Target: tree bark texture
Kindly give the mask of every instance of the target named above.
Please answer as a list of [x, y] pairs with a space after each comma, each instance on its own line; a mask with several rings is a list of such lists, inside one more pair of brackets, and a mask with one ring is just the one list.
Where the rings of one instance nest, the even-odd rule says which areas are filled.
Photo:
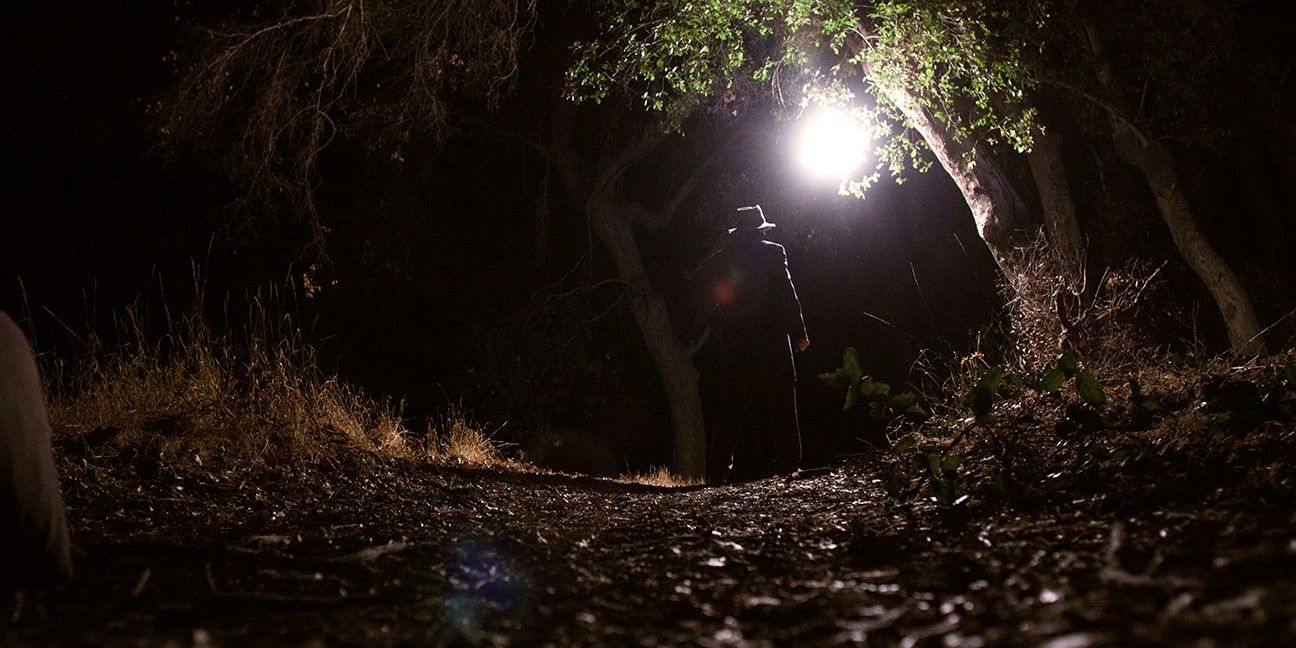
[[1028, 156], [1029, 166], [1039, 194], [1044, 219], [1044, 226], [1050, 243], [1055, 253], [1061, 257], [1068, 268], [1074, 270], [1080, 268], [1085, 258], [1085, 242], [1079, 226], [1069, 183], [1061, 155], [1060, 145], [1057, 137], [1047, 133], [1040, 133], [1035, 137], [1034, 146]]
[[611, 258], [618, 277], [629, 289], [629, 308], [659, 375], [670, 412], [672, 432], [672, 471], [682, 477], [699, 480], [705, 479], [706, 437], [698, 374], [692, 362], [690, 349], [678, 338], [671, 321], [665, 300], [654, 290], [643, 262], [634, 231], [636, 222], [656, 227], [667, 221], [669, 215], [655, 214], [638, 203], [625, 200], [620, 194], [619, 183], [625, 172], [649, 153], [660, 139], [646, 134], [611, 155], [605, 155], [591, 173], [579, 158], [571, 139], [571, 112], [564, 111], [556, 125], [551, 157], [573, 200], [581, 206], [600, 242]]
[[1260, 329], [1251, 300], [1237, 276], [1199, 228], [1197, 219], [1180, 182], [1172, 154], [1163, 144], [1148, 137], [1131, 121], [1110, 68], [1101, 38], [1094, 25], [1086, 25], [1086, 31], [1094, 58], [1098, 81], [1110, 98], [1109, 119], [1114, 147], [1122, 159], [1144, 175], [1160, 212], [1181, 255], [1206, 286], [1213, 298], [1224, 321], [1232, 349], [1238, 353], [1255, 353], [1263, 350], [1263, 342], [1259, 337]]
[[1139, 169], [1145, 176], [1161, 214], [1181, 255], [1203, 282], [1212, 296], [1224, 321], [1233, 350], [1240, 353], [1258, 352], [1263, 348], [1258, 336], [1260, 329], [1250, 298], [1237, 276], [1199, 228], [1194, 213], [1180, 184], [1170, 152], [1163, 145], [1143, 140], [1125, 124], [1113, 123], [1113, 138], [1118, 152], [1124, 160]]
[[593, 228], [603, 246], [612, 258], [618, 277], [629, 285], [629, 308], [640, 330], [643, 341], [656, 366], [669, 405], [672, 427], [672, 470], [678, 475], [693, 479], [705, 478], [705, 427], [699, 387], [699, 375], [692, 363], [689, 351], [674, 331], [665, 300], [653, 290], [639, 251], [633, 229], [632, 210], [608, 197], [595, 195], [589, 202], [589, 214]]
[[[907, 90], [878, 78], [865, 56], [862, 66], [863, 73], [904, 116], [910, 126], [916, 130], [931, 150], [939, 163], [957, 185], [973, 215], [978, 232], [1010, 284], [1017, 273], [1014, 268], [1019, 249], [1033, 240], [1039, 224], [1026, 208], [1025, 203], [986, 147], [977, 142], [960, 140]], [[867, 35], [870, 30], [860, 25], [861, 33]]]

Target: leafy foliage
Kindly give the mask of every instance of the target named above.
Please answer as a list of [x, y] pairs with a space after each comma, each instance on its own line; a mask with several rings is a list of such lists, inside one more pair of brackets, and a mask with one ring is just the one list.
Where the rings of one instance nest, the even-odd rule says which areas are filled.
[[[874, 3], [866, 18], [870, 36], [852, 61], [866, 64], [869, 85], [879, 100], [879, 126], [890, 133], [889, 124], [908, 125], [905, 115], [887, 97], [886, 86], [901, 88], [961, 140], [979, 140], [992, 147], [1004, 144], [1021, 153], [1031, 150], [1034, 131], [1038, 128], [1036, 112], [1027, 99], [1037, 83], [1019, 55], [1023, 51], [1022, 24], [997, 3], [983, 2], [893, 0]], [[878, 157], [898, 179], [907, 167], [925, 171], [931, 164], [924, 144], [908, 130], [882, 139]], [[847, 189], [857, 195], [867, 188], [863, 181], [852, 182]]]
[[646, 107], [681, 119], [698, 103], [717, 99], [724, 103], [737, 99], [737, 93], [750, 83], [777, 84], [785, 66], [805, 67], [816, 49], [827, 47], [840, 53], [852, 24], [852, 3], [836, 0], [670, 0], [662, 2], [621, 0], [599, 4], [598, 13], [601, 31], [595, 40], [576, 43], [572, 48], [577, 57], [568, 74], [568, 94], [575, 100], [603, 101], [614, 88], [635, 89]]
[[[1031, 148], [1036, 112], [1026, 102], [1034, 81], [1020, 59], [1025, 28], [994, 3], [935, 0], [887, 0], [862, 7], [840, 0], [725, 0], [649, 2], [622, 0], [600, 4], [600, 34], [593, 40], [575, 45], [576, 60], [568, 73], [568, 92], [572, 99], [602, 101], [615, 89], [633, 90], [647, 108], [664, 113], [673, 126], [697, 106], [709, 102], [731, 109], [746, 96], [772, 93], [782, 109], [789, 99], [800, 109], [812, 103], [843, 106], [869, 125], [879, 140], [878, 168], [886, 167], [899, 182], [905, 169], [927, 170], [931, 163], [926, 147], [881, 86], [901, 87], [961, 139], [979, 138], [990, 146], [1002, 143], [1022, 152]], [[843, 183], [842, 192], [861, 196], [878, 177], [876, 169]], [[855, 91], [867, 87], [877, 101], [856, 102]]]
[[920, 450], [916, 437], [908, 434], [899, 438], [890, 449], [889, 455], [882, 463], [883, 486], [892, 497], [902, 498], [910, 496], [926, 486], [933, 497], [944, 504], [959, 504], [967, 498], [960, 491], [960, 467], [963, 459], [957, 454]]
[[997, 419], [993, 413], [993, 407], [996, 401], [1005, 393], [1008, 383], [1005, 379], [1005, 371], [1000, 367], [989, 367], [976, 383], [974, 387], [960, 398], [958, 402], [959, 409], [970, 410], [976, 422], [984, 424], [995, 422]]
[[1067, 347], [1058, 358], [1055, 366], [1048, 368], [1035, 384], [1038, 391], [1046, 393], [1059, 392], [1067, 380], [1072, 380], [1077, 394], [1084, 403], [1097, 407], [1105, 405], [1107, 401], [1106, 393], [1092, 372], [1081, 370], [1075, 350]]
[[[891, 495], [899, 498], [908, 497], [927, 485], [933, 496], [946, 503], [954, 503], [958, 498], [958, 486], [960, 457], [952, 454], [919, 450], [916, 437], [907, 433], [896, 441], [881, 464], [884, 486]], [[867, 403], [869, 417], [886, 423], [927, 420], [929, 413], [919, 402], [918, 393], [907, 391], [893, 394], [890, 385], [864, 374], [855, 347], [844, 349], [842, 367], [819, 375], [820, 380], [827, 385], [846, 389], [843, 410], [850, 411], [861, 402]]]

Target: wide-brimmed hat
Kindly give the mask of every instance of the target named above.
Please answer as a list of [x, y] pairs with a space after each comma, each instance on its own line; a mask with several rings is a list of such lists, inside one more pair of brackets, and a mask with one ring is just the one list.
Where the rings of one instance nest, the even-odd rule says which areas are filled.
[[737, 208], [738, 215], [735, 221], [735, 226], [727, 231], [731, 234], [742, 231], [762, 231], [776, 227], [776, 225], [766, 220], [760, 205], [755, 205]]

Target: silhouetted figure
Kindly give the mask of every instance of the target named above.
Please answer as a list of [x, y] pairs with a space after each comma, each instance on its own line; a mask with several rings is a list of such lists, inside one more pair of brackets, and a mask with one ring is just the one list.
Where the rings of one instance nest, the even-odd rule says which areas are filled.
[[765, 232], [776, 225], [766, 220], [759, 206], [739, 208], [737, 221], [724, 248], [709, 259], [703, 270], [707, 291], [707, 319], [720, 355], [719, 413], [711, 428], [708, 463], [708, 482], [723, 483], [733, 475], [752, 478], [795, 472], [801, 460], [801, 443], [797, 416], [793, 348], [802, 351], [810, 345], [797, 296], [788, 268], [784, 247], [765, 239]]
[[58, 478], [51, 450], [51, 435], [35, 361], [25, 337], [15, 323], [0, 311], [0, 588], [42, 586], [57, 577], [71, 575], [71, 566], [68, 536]]

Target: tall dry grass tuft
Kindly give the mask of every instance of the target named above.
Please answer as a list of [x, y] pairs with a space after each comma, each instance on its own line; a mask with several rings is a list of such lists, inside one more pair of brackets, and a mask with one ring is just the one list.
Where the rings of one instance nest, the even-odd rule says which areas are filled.
[[47, 358], [45, 371], [51, 421], [57, 444], [106, 452], [146, 453], [152, 462], [177, 468], [262, 465], [277, 461], [332, 461], [342, 453], [359, 451], [395, 458], [497, 464], [503, 459], [481, 428], [472, 424], [460, 408], [452, 408], [442, 417], [440, 441], [420, 447], [417, 437], [403, 425], [400, 407], [367, 396], [364, 392], [320, 370], [316, 351], [306, 342], [277, 292], [272, 289], [252, 299], [243, 326], [219, 330], [202, 314], [200, 291], [193, 311], [177, 319], [168, 318], [164, 335], [148, 336], [138, 309], [127, 309], [117, 321], [111, 345], [99, 336], [87, 336], [84, 352], [77, 358]]
[[399, 411], [319, 371], [315, 351], [304, 342], [290, 315], [277, 315], [278, 299], [273, 292], [250, 301], [247, 328], [240, 334], [214, 330], [198, 309], [169, 323], [164, 335], [152, 340], [144, 331], [141, 314], [130, 308], [118, 321], [112, 346], [99, 337], [90, 337], [83, 356], [70, 363], [64, 361], [47, 374], [55, 377], [49, 386], [51, 423], [61, 444], [79, 439], [115, 448], [146, 447], [168, 465], [214, 462], [255, 463], [279, 456], [316, 460], [328, 458], [344, 446], [393, 455], [409, 454]]
[[669, 467], [661, 466], [642, 473], [635, 473], [622, 476], [617, 481], [668, 488], [674, 488], [698, 486], [703, 484], [702, 480], [689, 479], [672, 473]]
[[500, 447], [495, 444], [484, 427], [474, 422], [460, 405], [451, 405], [438, 420], [429, 422], [424, 448], [426, 457], [433, 460], [448, 460], [471, 465], [497, 465], [506, 462]]

